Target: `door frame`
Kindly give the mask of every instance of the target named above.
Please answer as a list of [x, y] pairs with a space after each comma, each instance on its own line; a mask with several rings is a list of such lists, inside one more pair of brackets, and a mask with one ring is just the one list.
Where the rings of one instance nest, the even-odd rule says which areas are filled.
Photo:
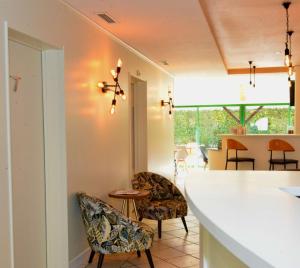
[[[129, 73], [129, 102], [129, 117], [128, 115], [129, 120], [129, 124], [130, 128], [129, 129], [130, 133], [129, 138], [130, 138], [129, 143], [129, 149], [130, 155], [129, 160], [130, 158], [129, 165], [129, 172], [130, 178], [133, 178], [135, 172], [134, 168], [136, 168], [135, 165], [135, 136], [133, 124], [134, 104], [134, 85], [135, 81], [140, 81], [146, 84], [147, 101], [148, 103], [148, 85], [147, 80], [144, 80]], [[147, 120], [147, 149], [146, 156], [148, 160], [148, 118]]]
[[0, 247], [0, 267], [14, 268], [13, 222], [12, 189], [11, 137], [9, 86], [9, 65], [8, 40], [11, 39], [35, 47], [39, 47], [42, 51], [43, 100], [44, 111], [45, 172], [46, 214], [46, 235], [47, 257], [47, 268], [68, 267], [69, 263], [68, 252], [68, 230], [67, 207], [67, 185], [66, 152], [65, 113], [64, 90], [64, 53], [63, 49], [54, 47], [9, 28], [8, 22], [4, 20], [0, 20], [0, 120], [0, 210], [2, 215], [0, 219], [0, 236], [1, 240]]

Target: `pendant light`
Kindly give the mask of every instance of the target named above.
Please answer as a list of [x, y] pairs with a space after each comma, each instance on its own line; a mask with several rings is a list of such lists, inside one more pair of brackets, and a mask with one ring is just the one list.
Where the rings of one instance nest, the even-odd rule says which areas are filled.
[[291, 61], [291, 56], [289, 46], [289, 33], [288, 35], [289, 29], [289, 8], [291, 4], [291, 2], [287, 1], [288, 2], [283, 2], [282, 5], [285, 9], [286, 13], [286, 30], [285, 34], [286, 38], [285, 42], [284, 59], [284, 64], [287, 66], [289, 66]]
[[[255, 88], [256, 86], [256, 66], [252, 66], [253, 62], [254, 61], [248, 61], [249, 65], [249, 69], [250, 79], [249, 84]], [[252, 73], [253, 75], [253, 82], [252, 79]]]
[[292, 36], [294, 32], [295, 31], [290, 30], [289, 19], [289, 8], [291, 4], [290, 0], [286, 2], [283, 2], [282, 5], [285, 8], [286, 12], [286, 35], [285, 33], [286, 38], [285, 42], [284, 59], [284, 63], [288, 68], [288, 79], [289, 85], [291, 88], [292, 84], [292, 79], [291, 77], [293, 76], [294, 70], [292, 62]]

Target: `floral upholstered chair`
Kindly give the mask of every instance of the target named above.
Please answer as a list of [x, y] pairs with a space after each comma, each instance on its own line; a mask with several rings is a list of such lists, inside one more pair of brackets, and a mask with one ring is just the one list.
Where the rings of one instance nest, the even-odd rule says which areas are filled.
[[161, 237], [161, 228], [162, 220], [177, 218], [181, 218], [186, 231], [188, 233], [188, 229], [184, 218], [187, 214], [187, 203], [184, 197], [177, 187], [167, 179], [160, 175], [154, 173], [148, 172], [142, 172], [135, 175], [132, 181], [132, 185], [133, 189], [140, 190], [147, 190], [151, 192], [148, 198], [140, 200], [136, 200], [137, 211], [138, 211], [140, 221], [144, 218], [158, 221], [158, 233], [160, 239]]
[[89, 259], [89, 263], [92, 263], [95, 253], [100, 253], [97, 268], [101, 268], [105, 254], [123, 253], [136, 252], [140, 258], [140, 252], [145, 251], [151, 268], [154, 268], [150, 250], [153, 241], [154, 231], [148, 226], [139, 222], [134, 222], [127, 218], [118, 211], [106, 203], [97, 198], [91, 197], [83, 193], [77, 193], [77, 196], [81, 212], [82, 218], [85, 228], [88, 242], [92, 250]]

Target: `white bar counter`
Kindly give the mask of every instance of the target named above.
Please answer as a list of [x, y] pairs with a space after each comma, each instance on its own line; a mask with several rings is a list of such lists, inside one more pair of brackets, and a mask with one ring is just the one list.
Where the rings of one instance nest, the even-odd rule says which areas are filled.
[[[239, 151], [239, 156], [247, 156], [255, 158], [255, 170], [269, 170], [269, 165], [268, 161], [270, 157], [270, 153], [268, 150], [268, 142], [272, 139], [281, 139], [286, 141], [292, 145], [295, 149], [295, 152], [287, 153], [287, 158], [298, 159], [300, 165], [300, 135], [290, 134], [251, 134], [241, 135], [225, 134], [220, 136], [222, 139], [222, 149], [217, 151], [213, 150], [208, 150], [209, 168], [211, 170], [224, 170], [225, 165], [226, 153], [226, 140], [230, 138], [238, 141], [245, 145], [248, 149], [248, 151]], [[252, 163], [239, 163], [239, 170], [248, 170], [252, 169]], [[228, 169], [235, 169], [235, 163], [228, 163]], [[282, 153], [275, 153], [274, 158], [278, 157], [283, 158]], [[294, 170], [296, 166], [292, 164], [287, 167]], [[277, 166], [274, 168], [283, 168], [281, 167]], [[235, 152], [231, 151], [232, 155]]]
[[208, 171], [190, 175], [185, 184], [185, 193], [190, 208], [202, 226], [200, 234], [201, 241], [200, 246], [203, 262], [200, 267], [207, 268], [239, 268], [243, 267], [264, 268], [293, 268], [300, 267], [300, 199], [293, 195], [300, 195], [300, 171]]

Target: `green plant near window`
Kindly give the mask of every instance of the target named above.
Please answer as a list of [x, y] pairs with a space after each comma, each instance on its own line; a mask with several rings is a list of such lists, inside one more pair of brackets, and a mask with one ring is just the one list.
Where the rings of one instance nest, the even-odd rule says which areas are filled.
[[[232, 127], [236, 126], [237, 122], [230, 117], [221, 107], [203, 107], [199, 108], [195, 107], [196, 108], [182, 109], [177, 108], [175, 112], [175, 144], [183, 144], [192, 143], [197, 141], [199, 144], [203, 144], [207, 147], [217, 147], [220, 142], [220, 138], [219, 134], [225, 134], [230, 133]], [[294, 109], [290, 109], [288, 105], [280, 106], [266, 106], [261, 110], [246, 124], [247, 128], [247, 133], [254, 134], [266, 134], [287, 133], [288, 125], [291, 125], [294, 120]], [[268, 131], [259, 131], [255, 123], [258, 120], [265, 117], [268, 118]], [[246, 106], [246, 118], [255, 110], [255, 106]], [[234, 115], [239, 116], [239, 107], [237, 106], [231, 108]], [[199, 114], [197, 114], [197, 109], [199, 110]]]

